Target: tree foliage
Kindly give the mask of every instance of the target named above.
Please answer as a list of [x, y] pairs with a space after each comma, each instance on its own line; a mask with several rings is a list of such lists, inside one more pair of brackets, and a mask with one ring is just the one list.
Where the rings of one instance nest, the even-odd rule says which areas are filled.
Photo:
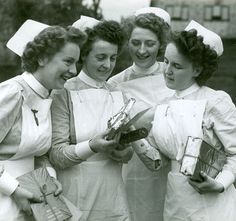
[[85, 15], [101, 19], [103, 15], [99, 12], [99, 8], [100, 0], [93, 0], [93, 4], [90, 6], [83, 4], [83, 0], [46, 0], [42, 1], [34, 0], [16, 0], [16, 15], [15, 13], [17, 23], [22, 24], [25, 20], [29, 18], [46, 23], [50, 25], [68, 25], [72, 24], [75, 20], [79, 19], [80, 15]]

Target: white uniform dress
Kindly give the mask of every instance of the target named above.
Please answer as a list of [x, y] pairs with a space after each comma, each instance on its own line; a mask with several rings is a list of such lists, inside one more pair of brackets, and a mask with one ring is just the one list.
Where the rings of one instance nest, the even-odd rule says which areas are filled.
[[51, 145], [51, 115], [50, 111], [51, 101], [48, 90], [41, 85], [30, 73], [24, 73], [23, 74], [0, 84], [0, 164], [2, 168], [2, 173], [0, 176], [0, 221], [14, 221], [25, 220], [24, 215], [20, 212], [15, 203], [10, 196], [17, 187], [18, 183], [15, 178], [34, 169], [34, 156], [41, 156], [47, 152]]
[[[225, 220], [230, 221], [234, 221], [236, 216], [236, 191], [233, 184], [235, 178], [236, 166], [236, 109], [229, 96], [224, 91], [216, 91], [206, 87], [200, 87], [196, 84], [176, 95], [168, 104], [158, 105], [155, 113], [155, 117], [153, 123], [152, 133], [159, 150], [171, 160], [172, 167], [171, 171], [168, 175], [168, 181], [164, 212], [164, 221], [221, 221]], [[225, 152], [228, 154], [227, 161], [222, 171], [217, 175], [216, 179], [224, 185], [226, 191], [218, 194], [214, 193], [200, 194], [188, 183], [187, 177], [179, 172], [180, 166], [180, 162], [183, 156], [184, 150], [188, 136], [197, 137], [202, 139], [214, 146], [218, 147], [219, 141], [223, 144]]]
[[53, 163], [58, 167], [64, 169], [58, 170], [58, 178], [62, 183], [65, 196], [78, 206], [79, 206], [83, 214], [80, 220], [85, 221], [123, 221], [128, 220], [128, 210], [122, 174], [122, 164], [110, 159], [106, 154], [98, 153], [91, 156], [85, 161], [81, 159], [77, 151], [87, 144], [89, 139], [93, 138], [95, 135], [105, 131], [109, 118], [119, 111], [124, 104], [123, 100], [123, 96], [121, 92], [112, 92], [106, 87], [106, 83], [102, 84], [97, 82], [88, 76], [82, 71], [76, 78], [70, 80], [66, 85], [67, 90], [55, 96], [52, 107], [53, 131], [53, 143], [50, 157]]
[[[163, 214], [164, 200], [166, 189], [166, 180], [169, 169], [168, 165], [160, 170], [155, 172], [151, 171], [145, 167], [136, 154], [134, 154], [131, 160], [128, 164], [123, 167], [123, 174], [131, 216], [131, 221], [154, 221], [158, 220], [159, 221], [163, 220], [162, 215]], [[152, 106], [165, 101], [167, 97], [171, 97], [174, 92], [166, 87], [163, 75], [164, 65], [162, 62], [157, 62], [148, 69], [141, 69], [135, 65], [132, 66], [108, 80], [108, 83], [113, 87], [123, 92], [127, 98], [134, 97], [136, 100], [133, 110], [133, 114]], [[151, 158], [155, 161], [155, 156]]]

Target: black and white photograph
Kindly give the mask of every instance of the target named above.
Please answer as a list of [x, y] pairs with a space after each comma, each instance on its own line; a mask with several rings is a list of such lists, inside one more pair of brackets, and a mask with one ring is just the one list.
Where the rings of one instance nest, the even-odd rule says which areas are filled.
[[40, 0], [0, 0], [0, 221], [236, 221], [236, 49], [236, 0]]

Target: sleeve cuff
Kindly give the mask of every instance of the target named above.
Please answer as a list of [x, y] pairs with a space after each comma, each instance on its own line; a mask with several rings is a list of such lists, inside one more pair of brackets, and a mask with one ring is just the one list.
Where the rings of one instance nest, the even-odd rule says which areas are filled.
[[132, 143], [132, 145], [134, 149], [137, 154], [146, 154], [147, 152], [147, 146], [148, 142], [144, 139], [142, 139], [137, 141], [136, 141]]
[[143, 139], [142, 139], [140, 140], [139, 140], [135, 142], [134, 143], [133, 147], [136, 153], [139, 154], [143, 154], [147, 156], [149, 158], [155, 161], [157, 160], [161, 160], [161, 157], [158, 150], [153, 147], [149, 144], [147, 140]]
[[87, 160], [88, 158], [94, 154], [95, 154], [95, 152], [91, 150], [90, 146], [89, 145], [89, 140], [83, 142], [81, 142], [77, 144], [76, 144], [75, 148], [75, 152], [77, 156], [78, 157], [83, 160]]
[[225, 190], [232, 184], [233, 184], [235, 180], [235, 176], [234, 175], [231, 171], [227, 170], [223, 170], [223, 171], [219, 173], [215, 179], [215, 180], [223, 185]]
[[19, 182], [6, 171], [4, 171], [1, 176], [0, 179], [0, 192], [6, 194], [8, 196], [10, 196], [15, 190], [19, 184]]
[[57, 177], [55, 169], [51, 167], [46, 167], [47, 170], [50, 176], [55, 178], [56, 180], [57, 178]]

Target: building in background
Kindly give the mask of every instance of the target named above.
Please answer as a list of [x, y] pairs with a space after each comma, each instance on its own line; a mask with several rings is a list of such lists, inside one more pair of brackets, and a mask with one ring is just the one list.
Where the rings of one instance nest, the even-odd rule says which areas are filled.
[[222, 38], [228, 38], [226, 39], [236, 38], [236, 0], [151, 0], [151, 6], [155, 6], [163, 8], [168, 11], [171, 16], [172, 20], [172, 25], [173, 29], [183, 29], [189, 21], [192, 19], [197, 21], [211, 30], [221, 35]]

